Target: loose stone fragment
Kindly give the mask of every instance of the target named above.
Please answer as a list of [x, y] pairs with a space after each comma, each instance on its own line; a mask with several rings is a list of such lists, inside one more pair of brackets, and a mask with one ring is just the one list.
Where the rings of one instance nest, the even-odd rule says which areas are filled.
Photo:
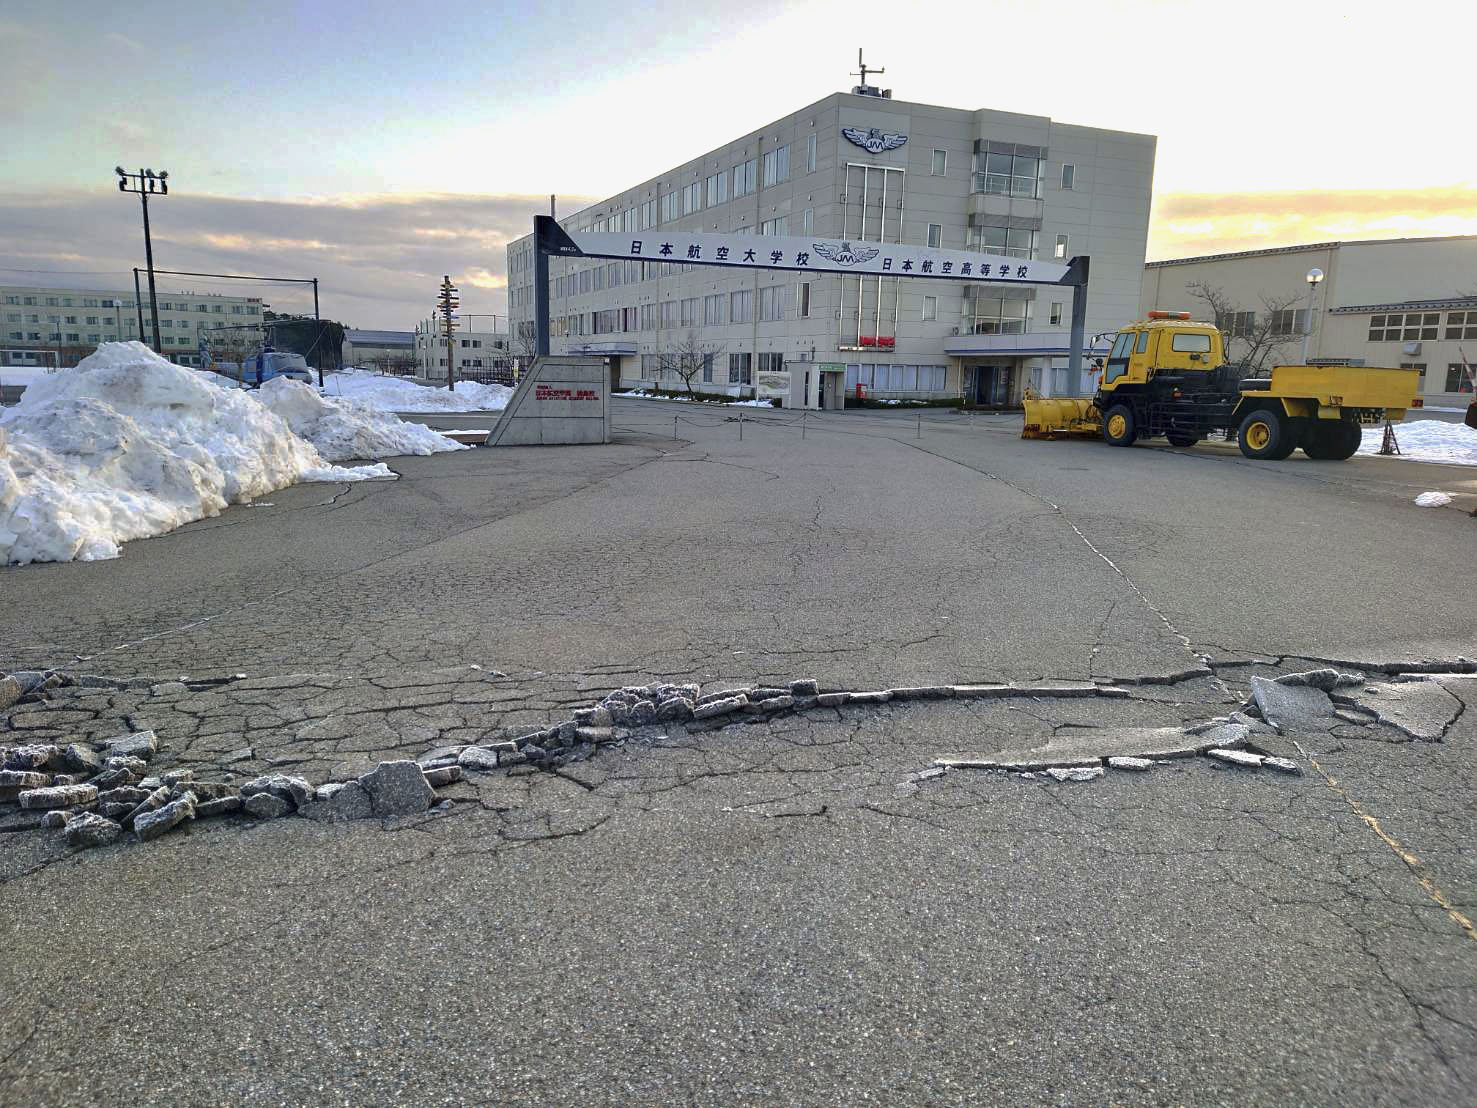
[[313, 798], [313, 789], [303, 778], [280, 774], [272, 774], [257, 777], [243, 784], [240, 790], [243, 796], [247, 797], [265, 792], [274, 794], [295, 808], [302, 808]]
[[804, 696], [816, 696], [820, 694], [817, 680], [808, 678], [795, 680], [789, 683], [789, 690], [790, 694], [797, 697]]
[[159, 837], [182, 822], [195, 818], [195, 799], [193, 793], [186, 794], [156, 810], [144, 813], [134, 820], [133, 828], [140, 841], [149, 841]]
[[80, 783], [84, 780], [84, 775], [76, 774], [58, 774], [52, 777], [51, 785], [56, 786], [62, 786]]
[[151, 730], [139, 732], [105, 743], [106, 752], [110, 755], [137, 757], [147, 761], [157, 752], [158, 746], [157, 735]]
[[795, 698], [787, 693], [762, 700], [758, 706], [762, 711], [770, 712], [788, 709], [794, 706]]
[[194, 770], [186, 769], [179, 769], [165, 773], [163, 777], [163, 783], [170, 786], [184, 782], [193, 781], [195, 774]]
[[242, 798], [238, 795], [228, 795], [198, 802], [195, 807], [196, 818], [207, 818], [241, 810], [243, 806]]
[[360, 777], [359, 782], [369, 793], [375, 817], [383, 818], [424, 813], [435, 799], [432, 790], [419, 766], [413, 760], [380, 762], [375, 770]]
[[657, 704], [646, 698], [635, 702], [626, 714], [625, 723], [634, 726], [643, 726], [655, 722], [657, 718]]
[[1047, 767], [1044, 772], [1058, 782], [1082, 782], [1103, 776], [1105, 771], [1101, 765], [1087, 767]]
[[1255, 676], [1250, 681], [1253, 697], [1264, 718], [1280, 730], [1314, 729], [1326, 730], [1333, 711], [1333, 705], [1326, 692], [1318, 688], [1283, 684]]
[[442, 787], [453, 783], [462, 780], [463, 772], [459, 764], [445, 767], [423, 771], [427, 783], [433, 788]]
[[118, 823], [108, 818], [90, 813], [81, 813], [66, 823], [67, 844], [73, 848], [82, 849], [110, 845], [122, 835], [122, 828]]
[[72, 815], [72, 811], [65, 809], [53, 809], [45, 812], [40, 820], [40, 827], [48, 829], [56, 829], [65, 827]]
[[69, 744], [63, 751], [61, 756], [67, 767], [74, 772], [91, 774], [99, 772], [104, 766], [104, 758], [90, 747], [79, 743]]
[[850, 699], [850, 693], [842, 691], [838, 692], [819, 693], [815, 698], [817, 705], [824, 707], [836, 707], [844, 704]]
[[73, 784], [63, 786], [45, 787], [19, 792], [20, 808], [33, 810], [73, 807], [78, 805], [96, 803], [97, 788], [90, 784]]
[[51, 784], [53, 778], [50, 774], [28, 770], [8, 770], [0, 770], [0, 788], [31, 789], [41, 788]]
[[733, 698], [737, 696], [744, 696], [746, 700], [749, 690], [742, 688], [734, 688], [710, 692], [697, 697], [696, 706], [701, 707], [707, 704]]
[[1262, 764], [1267, 768], [1293, 775], [1302, 775], [1303, 771], [1300, 765], [1291, 759], [1282, 757], [1268, 756], [1263, 759]]
[[137, 805], [149, 797], [150, 790], [134, 786], [123, 786], [99, 792], [97, 798], [100, 804], [105, 803], [127, 803], [131, 808]]
[[576, 736], [578, 740], [590, 743], [600, 743], [609, 742], [613, 736], [613, 727], [577, 727]]
[[43, 768], [53, 761], [59, 759], [60, 751], [54, 744], [31, 744], [13, 748], [6, 754], [4, 768], [10, 770], [35, 770]]
[[12, 676], [6, 676], [0, 679], [0, 710], [8, 708], [16, 703], [22, 695], [21, 684]]
[[849, 695], [848, 703], [861, 704], [884, 703], [893, 698], [890, 690], [854, 692]]
[[149, 792], [145, 799], [138, 804], [133, 809], [124, 819], [125, 824], [131, 823], [146, 812], [157, 810], [169, 801], [169, 789], [161, 784]]
[[664, 700], [658, 705], [657, 718], [662, 721], [685, 720], [691, 718], [695, 706], [692, 700], [679, 696], [673, 696]]
[[921, 687], [905, 687], [890, 689], [892, 699], [940, 699], [953, 697], [955, 693], [953, 686], [925, 686]]
[[1337, 671], [1331, 668], [1323, 668], [1301, 673], [1288, 674], [1277, 678], [1277, 683], [1292, 686], [1304, 686], [1318, 689], [1328, 692], [1338, 686], [1340, 675]]
[[1153, 765], [1152, 760], [1143, 758], [1127, 756], [1120, 756], [1107, 758], [1107, 765], [1111, 768], [1125, 771], [1140, 772], [1148, 771]]
[[260, 792], [243, 797], [242, 808], [251, 816], [261, 819], [271, 819], [283, 816], [292, 809], [289, 801], [271, 792]]
[[748, 698], [746, 694], [739, 695], [710, 701], [706, 703], [700, 703], [694, 710], [693, 715], [694, 719], [707, 719], [731, 713], [740, 710], [748, 704]]
[[611, 714], [606, 707], [596, 707], [576, 710], [574, 716], [576, 724], [580, 726], [591, 727], [610, 727], [613, 721]]
[[312, 818], [332, 822], [371, 818], [374, 813], [372, 800], [368, 791], [357, 780], [345, 784], [337, 790], [324, 802], [314, 805], [310, 811]]
[[1256, 768], [1262, 766], [1265, 757], [1248, 751], [1214, 748], [1205, 752], [1207, 756], [1219, 762], [1246, 768]]
[[555, 736], [561, 742], [565, 744], [573, 742], [576, 736], [577, 726], [572, 720], [562, 722], [545, 734], [549, 736], [551, 742]]
[[458, 758], [458, 764], [464, 768], [485, 772], [496, 769], [498, 765], [498, 756], [492, 749], [476, 746], [469, 746], [462, 751]]

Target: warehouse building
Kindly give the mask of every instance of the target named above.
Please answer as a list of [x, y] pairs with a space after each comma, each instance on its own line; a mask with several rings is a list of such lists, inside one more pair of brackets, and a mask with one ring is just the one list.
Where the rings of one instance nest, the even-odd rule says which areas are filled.
[[[639, 232], [656, 229], [913, 244], [1050, 260], [1091, 256], [1087, 333], [1111, 330], [1138, 310], [1155, 149], [1154, 137], [1064, 124], [1045, 117], [907, 103], [875, 87], [859, 86], [849, 94], [834, 94], [559, 221], [568, 231]], [[846, 394], [888, 398], [958, 397], [983, 406], [1017, 406], [1027, 385], [1049, 394], [1074, 392], [1086, 382], [1070, 380], [1067, 365], [1071, 294], [1068, 288], [808, 274], [803, 280], [771, 270], [725, 270], [674, 262], [551, 258], [551, 352], [604, 356], [616, 386], [676, 386], [675, 360], [701, 358], [696, 390], [829, 406], [837, 397], [792, 385], [797, 375], [844, 379]], [[533, 247], [528, 235], [508, 245], [510, 319], [517, 349], [532, 345]]]
[[[1305, 356], [1311, 363], [1411, 367], [1421, 370], [1421, 387], [1426, 408], [1465, 407], [1472, 399], [1473, 383], [1468, 364], [1477, 364], [1477, 235], [1320, 243], [1150, 262], [1146, 264], [1140, 309], [1188, 310], [1201, 320], [1214, 317], [1228, 338], [1231, 359], [1242, 359], [1253, 351], [1269, 365], [1301, 362]], [[1321, 276], [1311, 283], [1308, 278], [1315, 270]]]

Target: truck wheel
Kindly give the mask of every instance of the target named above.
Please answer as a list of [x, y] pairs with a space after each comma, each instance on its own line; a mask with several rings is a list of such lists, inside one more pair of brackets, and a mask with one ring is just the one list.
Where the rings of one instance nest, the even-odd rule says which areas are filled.
[[1115, 404], [1107, 410], [1102, 427], [1102, 434], [1105, 441], [1112, 445], [1125, 447], [1132, 446], [1136, 438], [1136, 428], [1133, 410], [1126, 404]]
[[1259, 460], [1281, 460], [1287, 458], [1296, 447], [1297, 436], [1290, 422], [1282, 413], [1267, 409], [1257, 409], [1248, 414], [1243, 420], [1238, 431], [1238, 443], [1243, 456]]
[[1320, 420], [1311, 424], [1303, 436], [1302, 449], [1308, 457], [1317, 460], [1345, 460], [1356, 453], [1362, 441], [1362, 432], [1357, 424], [1346, 420]]
[[1199, 436], [1183, 433], [1169, 433], [1166, 437], [1171, 445], [1176, 447], [1183, 448], [1191, 447], [1200, 441]]

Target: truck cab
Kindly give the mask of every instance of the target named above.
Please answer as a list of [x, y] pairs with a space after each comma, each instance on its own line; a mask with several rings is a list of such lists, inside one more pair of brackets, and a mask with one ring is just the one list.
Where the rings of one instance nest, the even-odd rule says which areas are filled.
[[248, 356], [241, 363], [240, 378], [245, 385], [257, 387], [277, 377], [286, 377], [308, 384], [312, 384], [312, 376], [304, 357], [298, 353], [268, 350]]
[[1213, 370], [1225, 362], [1221, 331], [1212, 323], [1192, 322], [1188, 312], [1151, 311], [1144, 320], [1130, 324], [1119, 331], [1106, 361], [1100, 386], [1105, 393], [1124, 387], [1147, 385], [1159, 373], [1183, 374]]

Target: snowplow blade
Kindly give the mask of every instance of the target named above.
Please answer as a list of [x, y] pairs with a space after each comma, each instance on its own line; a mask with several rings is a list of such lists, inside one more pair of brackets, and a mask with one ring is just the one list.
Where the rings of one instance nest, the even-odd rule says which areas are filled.
[[1100, 433], [1100, 422], [1098, 410], [1091, 398], [1043, 398], [1028, 390], [1024, 400], [1025, 422], [1022, 437], [1029, 439], [1054, 439], [1071, 435], [1097, 437]]

